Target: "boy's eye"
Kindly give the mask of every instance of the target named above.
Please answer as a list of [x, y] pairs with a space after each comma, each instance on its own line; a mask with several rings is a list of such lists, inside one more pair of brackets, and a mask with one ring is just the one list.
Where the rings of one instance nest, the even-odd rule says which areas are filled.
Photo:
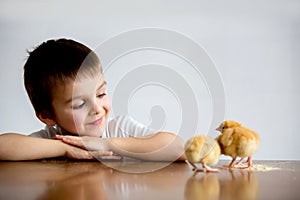
[[107, 93], [102, 93], [97, 96], [99, 98], [103, 98], [106, 94]]
[[74, 110], [78, 109], [81, 109], [85, 104], [84, 100], [80, 105], [72, 105], [72, 109], [76, 109]]

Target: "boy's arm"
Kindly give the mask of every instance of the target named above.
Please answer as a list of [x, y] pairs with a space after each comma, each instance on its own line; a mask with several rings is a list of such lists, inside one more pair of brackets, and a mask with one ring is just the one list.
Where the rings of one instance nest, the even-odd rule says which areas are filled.
[[71, 158], [82, 159], [92, 159], [93, 157], [86, 151], [82, 149], [68, 145], [58, 140], [39, 138], [18, 134], [11, 133], [8, 133], [0, 135], [0, 160], [30, 160], [55, 157], [66, 156]]
[[128, 138], [108, 138], [109, 143], [112, 151], [118, 154], [126, 156], [138, 158], [138, 159], [160, 161], [168, 161], [185, 160], [184, 149], [184, 141], [178, 136], [174, 134], [166, 132], [160, 132], [146, 137]]
[[110, 150], [118, 155], [131, 157], [144, 160], [162, 161], [166, 161], [185, 160], [184, 151], [184, 143], [182, 139], [176, 135], [171, 133], [163, 132], [159, 132], [149, 136], [143, 137], [121, 138], [103, 138], [87, 137], [61, 136], [57, 136], [57, 139], [60, 139], [67, 143], [83, 148], [85, 148], [91, 151], [97, 151]]

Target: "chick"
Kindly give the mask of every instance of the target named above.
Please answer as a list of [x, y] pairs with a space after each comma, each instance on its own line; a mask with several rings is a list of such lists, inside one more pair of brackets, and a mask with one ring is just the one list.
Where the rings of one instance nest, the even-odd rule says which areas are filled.
[[[209, 165], [214, 165], [218, 162], [221, 151], [220, 147], [216, 140], [210, 137], [206, 136], [195, 136], [188, 140], [185, 144], [185, 153], [187, 160], [188, 163], [192, 166], [193, 166], [193, 170], [197, 172], [199, 171], [206, 172], [218, 172], [218, 170], [216, 169], [210, 168]], [[195, 163], [201, 163], [203, 168], [202, 169], [197, 167]]]
[[[232, 161], [229, 165], [224, 167], [228, 168], [232, 168], [247, 169], [252, 167], [252, 155], [257, 151], [260, 141], [259, 135], [255, 132], [243, 126], [237, 122], [233, 121], [225, 121], [216, 129], [222, 133], [216, 138], [221, 148], [221, 153], [232, 157]], [[239, 162], [235, 164], [235, 160], [239, 157], [241, 158]], [[243, 159], [248, 157], [247, 161], [242, 164]]]

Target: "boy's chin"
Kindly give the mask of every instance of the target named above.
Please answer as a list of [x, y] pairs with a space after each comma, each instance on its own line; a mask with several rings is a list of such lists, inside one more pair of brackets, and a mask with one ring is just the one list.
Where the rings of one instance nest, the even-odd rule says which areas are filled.
[[103, 131], [99, 129], [100, 130], [87, 131], [80, 134], [77, 135], [79, 136], [83, 136], [98, 137], [102, 137]]

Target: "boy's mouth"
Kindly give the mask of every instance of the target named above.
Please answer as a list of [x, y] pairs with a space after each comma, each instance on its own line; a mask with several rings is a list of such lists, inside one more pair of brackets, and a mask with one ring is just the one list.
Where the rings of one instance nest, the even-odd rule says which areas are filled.
[[96, 126], [101, 124], [103, 119], [103, 117], [102, 117], [88, 124], [91, 125], [95, 125]]

